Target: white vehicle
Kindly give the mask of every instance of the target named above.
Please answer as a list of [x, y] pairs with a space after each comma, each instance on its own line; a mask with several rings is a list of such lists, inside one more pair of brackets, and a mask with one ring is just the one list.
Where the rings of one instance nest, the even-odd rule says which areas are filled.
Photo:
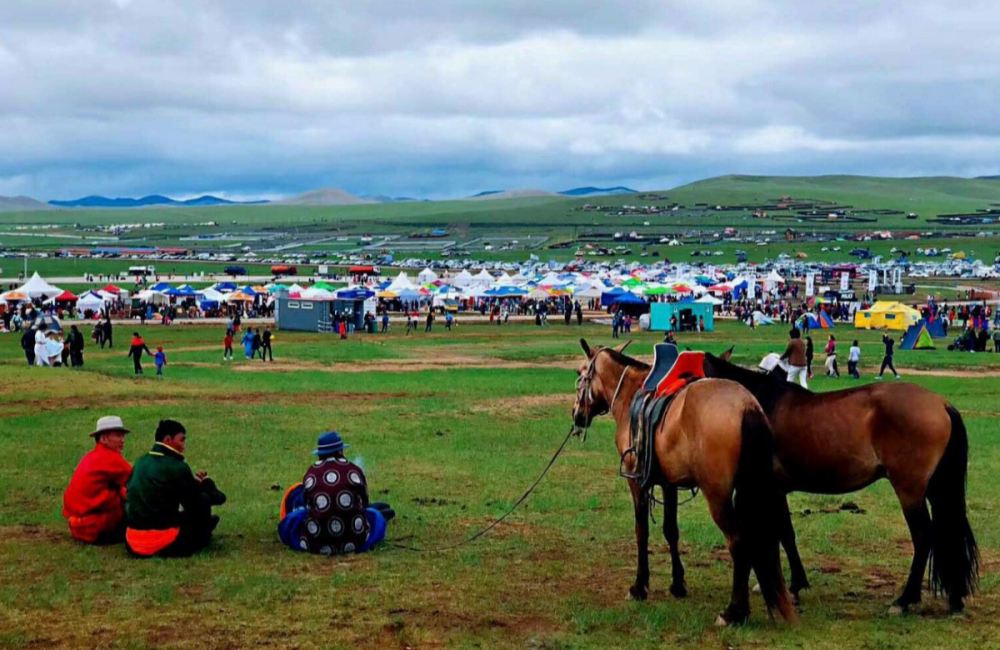
[[155, 275], [155, 267], [151, 265], [146, 266], [130, 266], [127, 273], [131, 276], [138, 276]]

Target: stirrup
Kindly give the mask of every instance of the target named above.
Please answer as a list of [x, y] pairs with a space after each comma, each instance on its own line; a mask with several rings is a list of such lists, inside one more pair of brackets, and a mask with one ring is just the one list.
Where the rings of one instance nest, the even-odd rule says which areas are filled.
[[624, 467], [626, 457], [631, 454], [632, 456], [636, 457], [636, 469], [639, 470], [638, 463], [638, 458], [635, 446], [627, 448], [621, 455], [619, 474], [620, 477], [632, 480], [637, 480], [641, 478], [640, 474], [636, 472], [627, 472]]

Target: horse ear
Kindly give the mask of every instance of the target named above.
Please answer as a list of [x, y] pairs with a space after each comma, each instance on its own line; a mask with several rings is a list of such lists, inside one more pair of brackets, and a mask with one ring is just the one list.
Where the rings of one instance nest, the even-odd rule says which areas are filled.
[[593, 357], [593, 352], [589, 345], [585, 339], [581, 338], [580, 343], [583, 350], [587, 357]]
[[720, 355], [719, 358], [724, 361], [730, 361], [734, 351], [735, 346], [731, 346], [731, 347]]
[[623, 354], [626, 349], [630, 346], [633, 341], [629, 340], [621, 346], [616, 350], [618, 353]]

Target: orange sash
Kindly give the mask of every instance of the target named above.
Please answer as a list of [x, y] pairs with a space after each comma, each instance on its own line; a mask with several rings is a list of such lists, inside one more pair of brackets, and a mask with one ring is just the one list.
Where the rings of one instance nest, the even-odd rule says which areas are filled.
[[143, 556], [152, 556], [166, 548], [175, 541], [179, 534], [180, 527], [161, 530], [139, 530], [130, 528], [126, 528], [126, 541], [129, 547], [135, 554]]

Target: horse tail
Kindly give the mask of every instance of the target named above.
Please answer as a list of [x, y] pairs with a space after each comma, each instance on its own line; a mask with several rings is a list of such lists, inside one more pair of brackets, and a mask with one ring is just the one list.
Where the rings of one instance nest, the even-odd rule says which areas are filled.
[[951, 435], [944, 452], [929, 482], [927, 495], [932, 508], [932, 536], [930, 582], [935, 594], [942, 592], [948, 595], [952, 609], [961, 609], [963, 600], [977, 589], [980, 558], [978, 548], [967, 516], [966, 491], [968, 456], [968, 440], [966, 428], [959, 412], [949, 404], [946, 408], [951, 421]]
[[773, 473], [774, 454], [772, 433], [769, 422], [759, 406], [755, 405], [744, 412], [742, 420], [742, 444], [736, 480], [734, 505], [737, 533], [757, 577], [765, 603], [772, 616], [775, 608], [785, 620], [795, 620], [796, 614], [789, 596], [781, 569], [779, 551], [780, 532], [783, 524], [781, 517], [784, 507]]

